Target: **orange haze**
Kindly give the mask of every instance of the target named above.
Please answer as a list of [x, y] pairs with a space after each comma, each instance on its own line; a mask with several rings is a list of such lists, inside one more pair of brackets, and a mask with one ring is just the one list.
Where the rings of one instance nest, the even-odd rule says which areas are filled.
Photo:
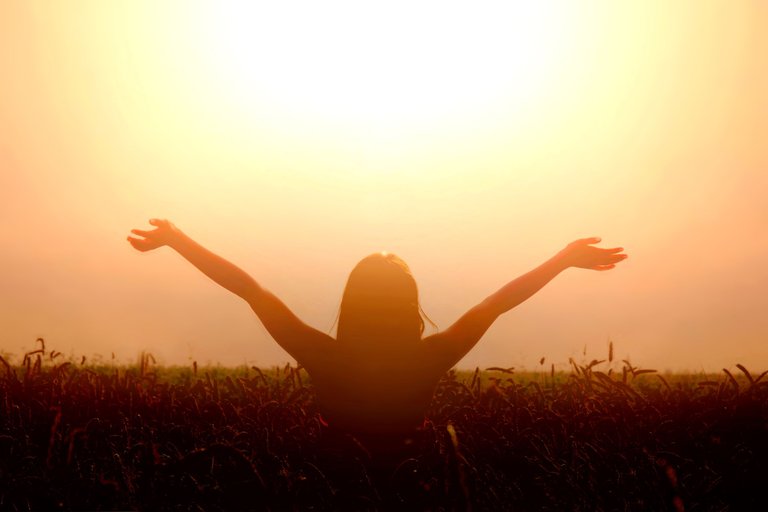
[[714, 370], [740, 362], [759, 371], [768, 367], [768, 44], [767, 2], [597, 2], [578, 10], [569, 2], [430, 5], [416, 9], [391, 1], [368, 13], [360, 2], [308, 2], [277, 12], [242, 2], [134, 2], [6, 0], [0, 3], [0, 210], [4, 234], [0, 258], [0, 351], [21, 354], [41, 335], [54, 348], [74, 355], [111, 354], [126, 363], [146, 349], [163, 363], [279, 364], [288, 360], [244, 303], [208, 281], [169, 250], [139, 255], [124, 240], [130, 228], [145, 226], [148, 217], [167, 217], [199, 241], [242, 266], [316, 328], [331, 330], [347, 274], [360, 258], [379, 249], [396, 253], [409, 263], [418, 282], [425, 312], [441, 327], [517, 275], [540, 263], [572, 239], [594, 235], [627, 248], [630, 259], [609, 273], [570, 270], [529, 301], [501, 318], [460, 365], [536, 367], [541, 356], [565, 369], [569, 357], [603, 357], [613, 339], [617, 358], [660, 369]]

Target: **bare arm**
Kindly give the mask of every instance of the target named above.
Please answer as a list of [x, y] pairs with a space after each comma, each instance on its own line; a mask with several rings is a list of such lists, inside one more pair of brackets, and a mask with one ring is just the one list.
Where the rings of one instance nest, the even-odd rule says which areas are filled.
[[151, 219], [150, 223], [157, 228], [149, 231], [135, 229], [130, 231], [139, 238], [129, 236], [128, 240], [135, 249], [144, 252], [168, 245], [207, 276], [221, 286], [242, 298], [250, 305], [272, 337], [288, 352], [302, 364], [315, 358], [326, 342], [332, 340], [329, 336], [303, 323], [283, 302], [270, 292], [261, 287], [251, 276], [235, 265], [210, 251], [192, 239], [167, 220]]
[[622, 247], [606, 249], [598, 248], [591, 245], [599, 242], [600, 238], [587, 238], [573, 242], [554, 256], [539, 266], [505, 285], [496, 292], [468, 311], [446, 330], [426, 338], [425, 343], [433, 361], [444, 371], [456, 364], [465, 354], [471, 350], [498, 317], [531, 297], [560, 273], [570, 267], [582, 268], [603, 271], [614, 268], [616, 264], [626, 258]]

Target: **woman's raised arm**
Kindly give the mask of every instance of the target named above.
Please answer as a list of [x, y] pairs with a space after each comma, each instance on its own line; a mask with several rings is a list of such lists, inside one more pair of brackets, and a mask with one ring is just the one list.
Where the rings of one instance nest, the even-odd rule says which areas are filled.
[[134, 229], [130, 232], [139, 237], [128, 236], [128, 240], [135, 249], [143, 252], [153, 250], [166, 245], [172, 248], [207, 276], [221, 286], [244, 299], [252, 308], [276, 342], [300, 363], [306, 365], [316, 358], [325, 348], [325, 344], [333, 339], [329, 336], [305, 324], [277, 297], [260, 286], [251, 276], [235, 265], [210, 251], [185, 234], [168, 220], [152, 219], [148, 222], [156, 228], [152, 230], [144, 230]]
[[495, 320], [501, 315], [528, 299], [564, 270], [571, 267], [603, 271], [614, 268], [616, 264], [626, 258], [622, 247], [603, 249], [592, 245], [600, 242], [600, 238], [579, 239], [571, 243], [553, 257], [534, 269], [510, 282], [467, 312], [446, 330], [428, 337], [424, 341], [434, 363], [446, 371], [456, 364], [468, 352], [472, 349]]

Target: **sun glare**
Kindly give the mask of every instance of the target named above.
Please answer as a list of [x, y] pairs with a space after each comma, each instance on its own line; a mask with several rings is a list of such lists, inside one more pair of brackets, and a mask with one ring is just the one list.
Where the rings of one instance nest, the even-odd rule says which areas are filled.
[[538, 100], [567, 62], [569, 13], [563, 6], [533, 2], [504, 2], [469, 6], [440, 2], [395, 2], [379, 3], [357, 2], [237, 2], [211, 5], [197, 10], [193, 17], [195, 44], [202, 59], [195, 65], [210, 87], [239, 112], [272, 110], [300, 113], [303, 118], [365, 126], [390, 127], [442, 122], [443, 118], [502, 105], [526, 104]]

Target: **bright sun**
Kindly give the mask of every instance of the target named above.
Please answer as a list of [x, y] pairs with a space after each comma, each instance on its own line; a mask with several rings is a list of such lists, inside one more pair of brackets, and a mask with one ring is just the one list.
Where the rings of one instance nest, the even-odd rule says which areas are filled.
[[299, 113], [304, 117], [365, 126], [390, 127], [439, 122], [446, 117], [503, 105], [522, 105], [540, 99], [566, 64], [571, 13], [562, 5], [512, 1], [487, 4], [478, 1], [471, 6], [440, 2], [243, 2], [199, 6], [193, 14], [197, 27], [194, 38], [200, 62], [196, 63], [211, 87], [240, 111], [270, 108]]

